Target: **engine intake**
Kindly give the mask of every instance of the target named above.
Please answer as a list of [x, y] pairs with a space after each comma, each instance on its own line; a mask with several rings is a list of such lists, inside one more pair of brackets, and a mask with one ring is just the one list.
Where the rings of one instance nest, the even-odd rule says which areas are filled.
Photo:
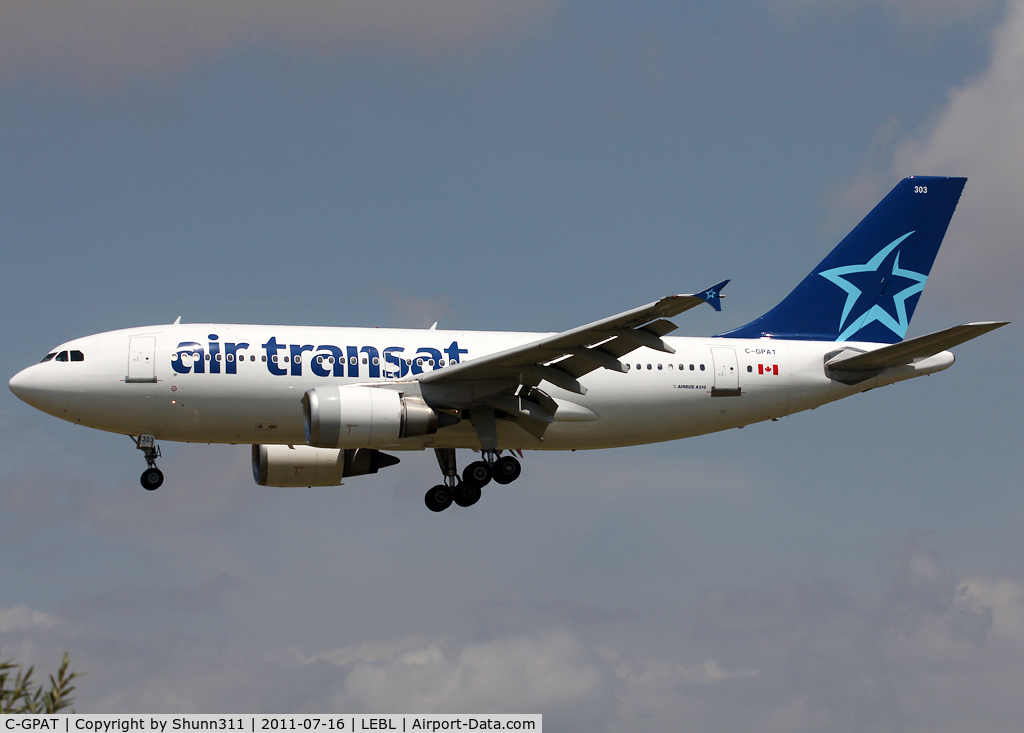
[[274, 487], [304, 487], [341, 485], [343, 478], [375, 473], [381, 468], [399, 463], [397, 457], [372, 449], [328, 449], [297, 445], [252, 445], [252, 466], [254, 478], [258, 485]]
[[403, 438], [432, 434], [440, 427], [456, 423], [458, 419], [434, 410], [418, 397], [404, 396], [394, 390], [355, 386], [328, 386], [308, 390], [302, 397], [305, 438], [308, 445], [323, 448], [377, 448], [393, 445]]

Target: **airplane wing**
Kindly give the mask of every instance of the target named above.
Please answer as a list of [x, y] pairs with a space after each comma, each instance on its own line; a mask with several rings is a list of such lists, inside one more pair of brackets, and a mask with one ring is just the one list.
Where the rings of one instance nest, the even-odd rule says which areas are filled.
[[421, 384], [476, 380], [489, 380], [520, 373], [531, 374], [569, 391], [584, 395], [585, 389], [577, 381], [579, 377], [601, 367], [624, 372], [620, 357], [642, 346], [669, 353], [675, 352], [660, 338], [678, 327], [666, 319], [706, 302], [720, 311], [720, 290], [730, 281], [726, 280], [700, 293], [668, 296], [653, 303], [533, 342], [428, 373], [418, 378]]
[[493, 408], [506, 413], [529, 432], [539, 438], [547, 424], [553, 421], [557, 404], [537, 387], [544, 381], [568, 391], [583, 395], [587, 391], [578, 381], [580, 377], [601, 367], [621, 372], [627, 371], [619, 358], [643, 346], [669, 353], [675, 351], [660, 338], [678, 327], [667, 319], [706, 302], [721, 311], [720, 291], [730, 281], [726, 280], [701, 292], [668, 296], [657, 301], [592, 323], [506, 350], [444, 368], [416, 377], [425, 400], [433, 406], [462, 409], [472, 406], [490, 406], [490, 418], [479, 409], [472, 413], [474, 425], [480, 433], [480, 424], [493, 422]]

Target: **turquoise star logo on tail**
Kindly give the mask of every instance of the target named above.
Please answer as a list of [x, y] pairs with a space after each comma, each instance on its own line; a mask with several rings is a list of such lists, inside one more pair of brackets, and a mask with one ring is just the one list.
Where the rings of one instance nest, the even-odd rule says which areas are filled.
[[[915, 232], [911, 231], [893, 241], [871, 258], [867, 263], [843, 266], [820, 272], [819, 274], [846, 292], [847, 296], [839, 326], [841, 332], [836, 341], [845, 341], [872, 322], [879, 322], [902, 339], [905, 335], [909, 325], [909, 319], [906, 312], [906, 299], [923, 291], [928, 276], [900, 268], [900, 253], [896, 251], [889, 273], [883, 265], [900, 244]], [[863, 288], [850, 281], [849, 277], [860, 275], [863, 279], [865, 272], [869, 278], [874, 273], [879, 273], [871, 282], [885, 282], [886, 286], [875, 303], [851, 320], [850, 315], [864, 292]], [[896, 277], [911, 281], [910, 285], [890, 296], [886, 292]], [[880, 303], [888, 301], [890, 297], [895, 316], [883, 307]]]

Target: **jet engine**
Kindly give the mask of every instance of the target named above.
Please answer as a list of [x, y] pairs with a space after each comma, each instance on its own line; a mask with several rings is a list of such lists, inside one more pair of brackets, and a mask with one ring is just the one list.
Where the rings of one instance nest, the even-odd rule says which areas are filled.
[[457, 423], [457, 418], [434, 410], [418, 397], [404, 396], [395, 390], [356, 386], [328, 386], [307, 390], [302, 399], [305, 436], [308, 445], [323, 448], [377, 448], [393, 445], [403, 438], [432, 434], [440, 427]]
[[340, 486], [342, 478], [375, 473], [381, 468], [399, 463], [399, 458], [373, 449], [329, 449], [298, 445], [252, 445], [252, 466], [254, 478], [258, 485], [276, 487]]

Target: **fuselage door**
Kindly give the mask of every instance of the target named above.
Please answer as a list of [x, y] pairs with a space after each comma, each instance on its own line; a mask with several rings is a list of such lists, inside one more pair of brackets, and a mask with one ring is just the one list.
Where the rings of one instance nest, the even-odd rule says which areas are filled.
[[739, 396], [741, 392], [739, 386], [739, 370], [735, 349], [731, 347], [711, 347], [714, 372], [714, 385], [712, 391], [712, 396]]
[[130, 383], [149, 382], [156, 382], [155, 371], [155, 337], [130, 337], [128, 371], [126, 381]]

